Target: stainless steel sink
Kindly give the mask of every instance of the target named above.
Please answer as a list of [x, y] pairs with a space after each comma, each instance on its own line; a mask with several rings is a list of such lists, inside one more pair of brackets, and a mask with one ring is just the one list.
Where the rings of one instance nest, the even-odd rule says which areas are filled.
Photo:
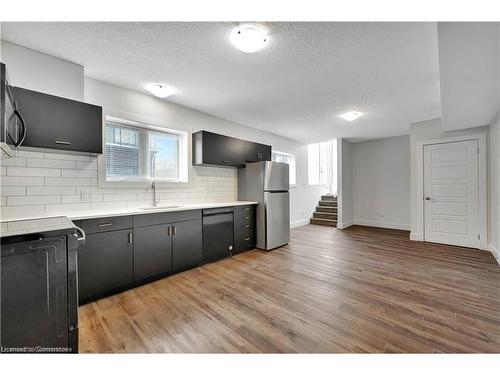
[[142, 207], [139, 209], [144, 210], [157, 210], [168, 209], [179, 208], [183, 206], [173, 205], [169, 205], [171, 206], [156, 206]]

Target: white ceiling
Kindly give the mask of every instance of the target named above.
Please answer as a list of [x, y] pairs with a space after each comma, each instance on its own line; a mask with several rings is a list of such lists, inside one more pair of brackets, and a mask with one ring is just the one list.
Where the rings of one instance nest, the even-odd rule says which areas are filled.
[[[229, 34], [235, 23], [94, 23], [2, 23], [3, 39], [83, 65], [87, 76], [144, 92], [144, 84], [151, 82], [165, 82], [177, 88], [180, 92], [167, 100], [236, 122], [284, 136], [305, 143], [339, 137], [366, 139], [409, 134], [409, 123], [440, 117], [439, 70], [436, 23], [268, 23], [271, 33], [271, 40], [266, 48], [254, 54], [244, 54], [229, 43]], [[337, 116], [352, 109], [364, 112], [364, 117], [349, 123]]]

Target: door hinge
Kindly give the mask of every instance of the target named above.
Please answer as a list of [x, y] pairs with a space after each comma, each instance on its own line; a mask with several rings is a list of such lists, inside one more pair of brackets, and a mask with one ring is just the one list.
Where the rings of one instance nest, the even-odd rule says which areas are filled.
[[478, 234], [478, 240], [480, 240], [480, 234]]

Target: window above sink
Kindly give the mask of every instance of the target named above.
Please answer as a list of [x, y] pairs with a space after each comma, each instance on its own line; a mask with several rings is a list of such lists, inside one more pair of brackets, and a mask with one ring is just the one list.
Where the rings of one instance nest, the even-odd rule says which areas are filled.
[[187, 182], [188, 178], [188, 157], [187, 136], [186, 132], [115, 118], [107, 117], [105, 128], [105, 159], [106, 181], [118, 181], [137, 182], [144, 181]]

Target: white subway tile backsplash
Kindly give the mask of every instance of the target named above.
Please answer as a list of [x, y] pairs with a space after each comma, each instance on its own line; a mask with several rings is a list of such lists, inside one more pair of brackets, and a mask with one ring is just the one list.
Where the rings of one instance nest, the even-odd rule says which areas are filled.
[[[22, 151], [17, 158], [0, 160], [1, 188], [0, 192], [1, 218], [9, 219], [64, 214], [70, 212], [82, 212], [96, 210], [145, 207], [152, 205], [152, 189], [147, 186], [134, 188], [126, 187], [99, 188], [98, 183], [97, 158], [88, 156]], [[162, 187], [160, 182], [157, 187], [157, 196], [161, 204], [181, 204], [230, 201], [236, 199], [236, 170], [212, 167], [192, 167], [191, 183], [174, 186]]]
[[48, 214], [62, 214], [70, 212], [74, 212], [89, 211], [90, 209], [90, 203], [75, 203], [73, 204], [69, 204], [45, 205], [45, 213]]
[[28, 205], [47, 204], [56, 204], [61, 203], [61, 197], [57, 195], [55, 196], [11, 196], [7, 197], [7, 205], [12, 206]]
[[[90, 161], [91, 157], [88, 156], [57, 153], [46, 153], [44, 154], [46, 159], [69, 160], [80, 161]], [[92, 157], [92, 158], [96, 158], [94, 157]]]
[[26, 164], [26, 160], [25, 158], [17, 157], [7, 159], [5, 158], [0, 159], [0, 165], [7, 166], [25, 166]]
[[26, 195], [26, 190], [27, 188], [23, 186], [1, 186], [0, 190], [1, 196], [22, 196]]
[[57, 177], [61, 175], [60, 169], [44, 168], [17, 167], [13, 167], [9, 166], [7, 169], [7, 176], [29, 176], [52, 177]]
[[34, 158], [44, 158], [44, 153], [42, 152], [24, 151], [18, 151], [17, 156], [17, 157]]
[[93, 169], [97, 170], [97, 160], [95, 157], [95, 159], [88, 161], [76, 161], [76, 168], [79, 169]]
[[75, 169], [76, 167], [76, 161], [68, 160], [63, 160], [41, 159], [35, 159], [30, 158], [26, 160], [26, 164], [28, 167], [32, 167], [55, 168], [71, 168]]
[[44, 210], [44, 205], [40, 205], [26, 206], [6, 206], [1, 208], [1, 219], [12, 219], [38, 217], [44, 216], [45, 211]]
[[1, 183], [2, 187], [5, 186], [43, 186], [44, 184], [44, 178], [42, 177], [11, 177], [7, 176], [1, 178]]
[[62, 172], [62, 177], [97, 177], [97, 170], [89, 169], [64, 169], [60, 172]]
[[79, 178], [69, 177], [65, 178], [61, 177], [62, 178], [45, 178], [45, 185], [48, 186], [90, 186], [90, 178]]
[[131, 193], [127, 194], [113, 193], [115, 194], [104, 194], [103, 201], [106, 202], [122, 201], [137, 200], [138, 198], [138, 194]]
[[65, 195], [76, 194], [77, 190], [77, 186], [45, 186], [43, 187], [27, 187], [27, 195]]

